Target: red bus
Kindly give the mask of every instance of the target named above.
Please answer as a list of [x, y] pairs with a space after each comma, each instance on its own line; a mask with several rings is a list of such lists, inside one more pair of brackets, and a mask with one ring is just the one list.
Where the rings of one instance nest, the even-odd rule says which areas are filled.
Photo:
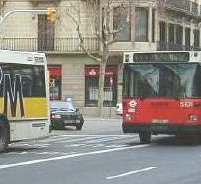
[[201, 52], [189, 51], [190, 52], [182, 51], [157, 51], [145, 53], [137, 52], [128, 52], [124, 53], [123, 85], [123, 120], [122, 127], [124, 133], [139, 133], [140, 143], [150, 143], [151, 139], [151, 135], [164, 134], [176, 135], [179, 134], [193, 134], [197, 135], [201, 133]]

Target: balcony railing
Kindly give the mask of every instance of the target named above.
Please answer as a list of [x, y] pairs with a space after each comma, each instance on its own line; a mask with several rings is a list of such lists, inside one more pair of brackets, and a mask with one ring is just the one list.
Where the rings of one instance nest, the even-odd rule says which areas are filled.
[[[21, 38], [4, 38], [0, 39], [0, 49], [16, 50], [23, 51], [40, 51], [44, 52], [44, 51], [48, 52], [57, 53], [64, 53], [79, 52], [83, 52], [81, 47], [80, 46], [80, 39], [78, 38], [61, 38], [47, 39], [29, 38], [25, 38], [19, 37]], [[96, 52], [99, 51], [99, 42], [97, 38], [93, 37], [85, 37], [84, 40], [84, 45], [86, 49], [92, 52]]]
[[191, 46], [178, 44], [171, 43], [159, 42], [158, 42], [157, 46], [157, 50], [160, 51], [200, 51], [201, 49], [200, 47]]
[[198, 3], [187, 0], [166, 0], [166, 5], [165, 3], [166, 8], [173, 9], [171, 10], [182, 11], [180, 12], [186, 13], [193, 16], [199, 16], [198, 7]]
[[174, 8], [177, 8], [183, 10], [190, 11], [190, 4], [189, 0], [166, 0], [166, 6]]

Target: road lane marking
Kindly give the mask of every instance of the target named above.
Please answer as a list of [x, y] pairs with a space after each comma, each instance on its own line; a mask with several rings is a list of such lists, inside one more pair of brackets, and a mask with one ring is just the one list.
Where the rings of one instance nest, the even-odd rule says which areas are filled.
[[152, 170], [158, 168], [156, 167], [147, 167], [149, 168], [139, 169], [141, 170], [136, 170], [121, 174], [113, 176], [107, 177], [105, 178], [109, 180], [113, 179], [127, 176], [133, 174], [135, 174], [147, 171]]
[[[40, 145], [40, 147], [46, 147], [50, 146], [50, 144], [46, 144], [51, 142], [62, 143], [69, 143], [81, 141], [88, 141], [85, 143], [96, 143], [101, 142], [114, 141], [120, 139], [122, 139], [122, 141], [128, 141], [128, 139], [132, 137], [136, 137], [137, 136], [125, 135], [61, 135], [61, 136], [56, 138], [44, 140], [42, 140], [31, 142], [32, 141], [28, 142], [13, 143], [10, 145], [19, 146], [30, 146], [28, 147], [35, 145]], [[39, 144], [36, 144], [37, 143]]]
[[105, 142], [118, 140], [123, 138], [121, 137], [109, 137], [111, 138], [107, 137], [102, 137], [104, 138], [98, 138], [84, 142], [87, 143], [94, 143]]
[[109, 149], [90, 152], [79, 153], [68, 155], [61, 156], [57, 157], [48, 158], [44, 159], [33, 160], [22, 162], [11, 164], [0, 165], [0, 170], [3, 169], [11, 168], [16, 167], [30, 165], [41, 163], [48, 162], [52, 161], [61, 160], [72, 158], [86, 156], [95, 155], [104, 153], [108, 153], [117, 151], [121, 151], [130, 149], [143, 148], [151, 146], [148, 144], [144, 144], [142, 145], [137, 145], [128, 147], [118, 148]]
[[84, 139], [84, 138], [88, 139], [99, 138], [114, 137], [130, 138], [131, 137], [137, 137], [139, 136], [134, 134], [132, 135], [114, 135], [116, 134], [112, 135], [103, 135], [99, 134], [101, 135], [96, 134], [98, 135], [92, 134], [93, 135], [87, 134], [85, 135], [61, 135], [48, 138], [49, 139], [42, 140], [39, 142], [45, 142], [43, 143], [50, 142], [57, 142], [55, 141], [64, 142], [75, 141], [77, 140], [72, 138], [78, 138], [82, 139], [80, 138]]
[[127, 135], [123, 134], [122, 135], [116, 134], [105, 134], [107, 135], [101, 134], [86, 134], [82, 135], [60, 135], [57, 137], [134, 137], [139, 135], [133, 134], [125, 134]]
[[94, 139], [96, 137], [81, 137], [83, 138], [69, 139], [61, 141], [58, 142], [61, 143], [68, 143], [69, 141], [69, 143], [73, 142], [82, 141]]
[[52, 151], [48, 152], [38, 152], [30, 151], [28, 152], [14, 152], [2, 153], [5, 155], [23, 155], [27, 154], [31, 155], [29, 154], [44, 155], [68, 155], [78, 153], [76, 152], [71, 151], [73, 152], [50, 152]]
[[15, 147], [20, 146], [21, 146], [25, 147], [23, 146], [28, 147], [36, 147], [45, 148], [50, 146], [50, 144], [42, 144], [28, 143], [30, 144], [22, 142], [20, 143], [12, 143], [11, 145]]

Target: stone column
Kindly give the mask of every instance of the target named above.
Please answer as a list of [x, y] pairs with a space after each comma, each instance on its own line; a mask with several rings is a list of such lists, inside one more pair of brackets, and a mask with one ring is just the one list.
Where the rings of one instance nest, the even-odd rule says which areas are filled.
[[199, 28], [198, 26], [199, 30], [199, 48], [201, 48], [201, 23], [199, 23]]
[[135, 6], [131, 6], [131, 14], [130, 12], [131, 18], [131, 41], [134, 42], [135, 42]]
[[166, 39], [168, 40], [166, 40], [168, 44], [169, 42], [169, 22], [168, 21], [164, 22], [166, 23]]
[[183, 18], [182, 21], [183, 32], [182, 41], [182, 45], [185, 46], [185, 38], [186, 40], [185, 35], [185, 18]]
[[159, 13], [156, 9], [155, 11], [155, 18], [154, 16], [155, 20], [155, 26], [154, 30], [155, 34], [154, 32], [155, 36], [155, 40], [153, 40], [157, 43], [158, 43], [160, 39], [160, 35], [159, 30], [160, 32], [159, 28], [160, 30], [159, 25], [159, 18], [158, 20]]
[[153, 22], [152, 17], [152, 7], [149, 7], [149, 14], [148, 18], [149, 16], [148, 21], [148, 42], [151, 43], [152, 41], [152, 20]]
[[194, 27], [193, 20], [191, 20], [190, 27], [190, 46], [193, 47], [194, 45]]

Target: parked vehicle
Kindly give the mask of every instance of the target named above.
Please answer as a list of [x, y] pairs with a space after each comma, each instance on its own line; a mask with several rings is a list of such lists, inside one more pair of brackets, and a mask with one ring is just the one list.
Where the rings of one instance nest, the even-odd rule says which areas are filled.
[[75, 126], [76, 128], [76, 130], [81, 130], [83, 125], [84, 121], [83, 115], [80, 113], [79, 109], [75, 108], [71, 100], [67, 100], [69, 101], [50, 101], [50, 110], [51, 128], [54, 129], [63, 129], [67, 126]]

